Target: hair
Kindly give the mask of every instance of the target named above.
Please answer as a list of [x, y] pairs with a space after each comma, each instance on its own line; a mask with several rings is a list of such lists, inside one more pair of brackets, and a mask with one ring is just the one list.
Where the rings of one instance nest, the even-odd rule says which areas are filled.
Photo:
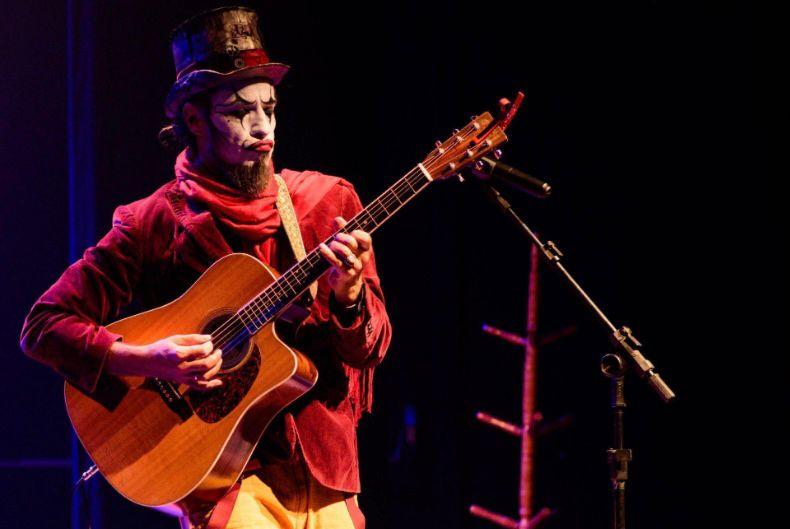
[[201, 110], [207, 110], [209, 103], [212, 91], [210, 90], [195, 95], [181, 104], [175, 118], [165, 123], [158, 133], [158, 139], [161, 145], [168, 151], [180, 151], [187, 147], [196, 152], [197, 146], [196, 139], [186, 124], [183, 118], [183, 107], [188, 102], [196, 106]]

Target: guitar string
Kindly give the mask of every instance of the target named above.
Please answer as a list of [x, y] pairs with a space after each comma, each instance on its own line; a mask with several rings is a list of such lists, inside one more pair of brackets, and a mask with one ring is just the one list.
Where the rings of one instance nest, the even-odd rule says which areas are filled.
[[[271, 305], [282, 300], [283, 294], [287, 297], [298, 294], [305, 289], [296, 289], [291, 283], [290, 278], [298, 273], [302, 274], [303, 278], [295, 277], [297, 284], [311, 275], [301, 267], [306, 263], [311, 266], [315, 265], [312, 258], [318, 256], [318, 263], [324, 258], [314, 251], [304, 259], [294, 265], [261, 293], [239, 309], [235, 315], [229, 318], [227, 322], [213, 332], [218, 334], [214, 339], [216, 348], [222, 348], [221, 343], [229, 337], [234, 338], [239, 331], [250, 331], [241, 314], [246, 316], [253, 327], [259, 326], [253, 333], [268, 322], [267, 312], [273, 308]], [[381, 213], [390, 214], [390, 210], [393, 205], [402, 205], [406, 200], [400, 198], [403, 192], [410, 188], [414, 193], [413, 197], [429, 183], [427, 181], [415, 189], [417, 182], [411, 183], [408, 179], [423, 173], [412, 171], [403, 177], [391, 188], [383, 193], [381, 197], [359, 212], [343, 229], [356, 229], [360, 226], [355, 225], [365, 223], [364, 216], [366, 212], [370, 220], [376, 225], [383, 223], [376, 220]], [[263, 317], [256, 315], [254, 311], [250, 314], [250, 309], [254, 309], [259, 313], [263, 313]], [[335, 237], [335, 233], [326, 240], [330, 241]]]
[[[282, 302], [284, 298], [298, 295], [303, 289], [294, 288], [289, 279], [299, 271], [305, 276], [301, 278], [295, 277], [297, 284], [310, 276], [301, 268], [304, 261], [314, 266], [307, 257], [301, 262], [297, 263], [262, 293], [243, 306], [218, 329], [219, 333], [214, 339], [219, 349], [228, 345], [232, 349], [252, 335], [268, 322], [271, 316], [268, 312], [273, 309], [280, 310], [276, 305]], [[362, 215], [367, 213], [375, 228], [384, 222], [391, 214], [387, 206], [397, 205], [396, 210], [428, 185], [424, 180], [416, 191], [409, 179], [417, 175], [424, 176], [418, 167], [405, 175], [389, 189], [383, 193], [366, 208], [358, 213], [343, 229], [355, 229], [354, 225], [364, 221]], [[453, 139], [453, 143], [457, 144], [461, 141], [458, 136], [464, 138], [477, 130], [470, 126], [470, 131], [456, 134]], [[430, 165], [443, 155], [445, 151], [437, 151], [424, 161]], [[411, 196], [401, 201], [400, 194], [409, 188], [415, 193]], [[376, 217], [383, 212], [385, 216], [382, 222], [376, 223]], [[242, 315], [246, 315], [254, 329], [250, 330]], [[312, 251], [310, 257], [317, 256]], [[335, 234], [326, 240], [331, 241]], [[319, 263], [323, 258], [319, 256]], [[280, 292], [276, 292], [279, 286]]]
[[[290, 282], [290, 276], [295, 276], [297, 272], [303, 273], [304, 278], [295, 277], [297, 285], [309, 277], [309, 273], [301, 268], [306, 261], [311, 267], [318, 263], [310, 263], [311, 257], [319, 255], [314, 251], [303, 260], [295, 264], [261, 293], [248, 302], [214, 331], [218, 335], [213, 339], [215, 348], [231, 350], [261, 329], [269, 320], [271, 316], [266, 314], [285, 298], [298, 296], [304, 289], [297, 290]], [[367, 207], [362, 210], [340, 230], [326, 240], [330, 241], [343, 230], [357, 229], [354, 224], [372, 221], [375, 228], [386, 221], [391, 214], [387, 206], [397, 205], [396, 209], [412, 198], [429, 184], [430, 180], [415, 189], [409, 179], [418, 175], [425, 176], [417, 166], [403, 176], [390, 188], [384, 192]], [[452, 147], [467, 139], [468, 136], [478, 131], [470, 124], [468, 130], [460, 131], [454, 135], [452, 143], [441, 150], [442, 145], [425, 158], [424, 166], [431, 166]], [[402, 201], [399, 194], [409, 189], [413, 190], [413, 195]], [[246, 315], [253, 328], [251, 332], [242, 315]], [[380, 213], [386, 214], [380, 223], [375, 220]], [[364, 214], [368, 215], [369, 221], [361, 219]], [[318, 256], [320, 261], [324, 257]]]
[[[228, 330], [234, 335], [241, 330], [249, 330], [242, 315], [246, 315], [253, 327], [267, 323], [268, 313], [272, 308], [271, 304], [282, 301], [283, 294], [287, 297], [297, 295], [306, 288], [295, 288], [291, 283], [292, 278], [296, 280], [297, 286], [301, 282], [310, 277], [310, 273], [302, 269], [305, 263], [311, 266], [315, 265], [312, 258], [317, 258], [319, 262], [325, 260], [316, 252], [312, 252], [304, 260], [294, 265], [275, 282], [262, 293], [240, 308], [237, 314], [238, 318], [231, 317], [222, 330], [222, 334], [218, 334], [215, 340], [219, 342], [228, 338]], [[342, 230], [352, 230], [372, 221], [374, 228], [382, 224], [385, 219], [429, 184], [427, 180], [414, 181], [415, 176], [425, 177], [418, 167], [408, 173], [389, 189], [383, 193], [364, 210], [360, 211]], [[402, 199], [403, 193], [408, 189], [414, 193]], [[382, 222], [376, 220], [382, 212], [386, 215]], [[332, 241], [333, 235], [328, 238], [326, 242]], [[255, 314], [263, 312], [263, 318]], [[231, 325], [231, 329], [227, 328], [227, 324]], [[241, 336], [242, 340], [247, 336]], [[365, 220], [365, 215], [369, 217]], [[302, 275], [301, 279], [298, 274]]]
[[[298, 290], [290, 284], [289, 277], [300, 271], [305, 276], [301, 280], [296, 276], [297, 284], [310, 276], [302, 269], [302, 264], [310, 261], [312, 256], [318, 256], [314, 251], [311, 255], [293, 266], [262, 293], [243, 306], [214, 332], [219, 332], [214, 340], [220, 349], [229, 345], [231, 350], [249, 337], [253, 335], [268, 322], [271, 316], [267, 313], [273, 309], [279, 311], [274, 302], [282, 302], [283, 293], [285, 298], [298, 295], [304, 288]], [[343, 229], [354, 228], [353, 224], [364, 221], [361, 216], [367, 213], [376, 228], [391, 215], [387, 206], [398, 205], [397, 209], [427, 186], [430, 181], [424, 182], [415, 190], [409, 179], [417, 175], [424, 176], [418, 167], [405, 175], [389, 189], [383, 193], [366, 208], [359, 212]], [[438, 149], [426, 158], [425, 165], [431, 165], [451, 147], [466, 139], [470, 135], [477, 131], [471, 124], [468, 131], [459, 131], [453, 138], [453, 142], [442, 151]], [[400, 199], [400, 194], [408, 188], [415, 192], [404, 201]], [[250, 331], [241, 314], [247, 315], [254, 330]], [[376, 223], [376, 218], [382, 211], [386, 215], [381, 223]], [[326, 240], [331, 241], [340, 230]], [[319, 263], [324, 257], [319, 256]], [[285, 290], [286, 286], [292, 293]], [[309, 263], [312, 267], [315, 263]], [[281, 292], [277, 292], [278, 286]]]
[[[397, 204], [398, 206], [412, 199], [427, 184], [424, 180], [417, 191], [410, 180], [416, 175], [423, 176], [418, 166], [399, 180], [391, 189], [386, 191], [347, 225], [343, 229], [347, 231], [354, 228], [356, 223], [365, 222], [363, 214], [368, 215], [369, 219], [373, 221], [374, 229], [382, 223], [375, 220], [381, 212], [386, 213], [385, 217], [391, 215], [388, 207]], [[276, 292], [276, 287], [281, 287], [282, 294], [291, 295], [283, 287], [287, 286], [293, 293], [298, 293], [301, 289], [294, 289], [290, 282], [290, 278], [300, 272], [304, 277], [295, 277], [297, 284], [308, 276], [300, 265], [282, 276], [283, 280], [271, 287], [270, 291], [256, 297], [240, 309], [239, 318], [244, 325], [243, 315], [249, 316], [252, 323], [260, 320], [255, 311], [264, 312], [266, 308], [265, 302], [277, 301], [280, 294]], [[453, 139], [454, 144], [464, 140], [472, 133], [476, 131], [473, 125], [469, 125], [466, 130], [457, 132]], [[435, 151], [426, 158], [425, 163], [430, 165], [435, 163], [436, 159], [444, 155], [446, 149], [442, 151]], [[401, 194], [407, 187], [416, 193], [402, 201]], [[249, 309], [254, 309], [250, 318]], [[331, 241], [334, 235], [326, 240]], [[273, 293], [275, 299], [270, 299]]]
[[[217, 348], [222, 348], [222, 342], [230, 338], [229, 344], [235, 341], [243, 341], [248, 336], [237, 336], [241, 340], [236, 340], [238, 331], [247, 331], [248, 335], [254, 334], [257, 330], [268, 322], [269, 312], [277, 302], [282, 302], [283, 293], [287, 297], [298, 295], [305, 288], [297, 289], [290, 283], [290, 278], [298, 272], [302, 274], [303, 278], [296, 277], [297, 284], [311, 275], [302, 268], [304, 263], [313, 266], [324, 259], [315, 250], [303, 260], [295, 264], [262, 293], [240, 308], [238, 312], [217, 330], [221, 330], [214, 339]], [[404, 191], [411, 189], [413, 193], [412, 198], [429, 183], [424, 181], [415, 189], [418, 182], [411, 183], [410, 179], [418, 175], [424, 176], [418, 168], [409, 172], [388, 190], [383, 193], [365, 209], [360, 211], [343, 229], [356, 229], [355, 225], [365, 223], [364, 217], [365, 212], [375, 225], [381, 225], [376, 220], [381, 213], [390, 214], [390, 210], [393, 205], [401, 205], [407, 201], [400, 198]], [[241, 314], [246, 315], [255, 330], [251, 333]], [[256, 316], [254, 311], [250, 316], [250, 308], [258, 311], [263, 317]], [[332, 234], [326, 241], [330, 241], [336, 235]], [[316, 256], [318, 261], [312, 262]]]
[[[311, 274], [301, 269], [304, 263], [314, 266], [311, 258], [317, 256], [316, 252], [312, 252], [304, 260], [294, 265], [261, 293], [239, 309], [236, 314], [215, 330], [216, 336], [214, 340], [218, 343], [228, 338], [229, 334], [235, 334], [244, 328], [249, 332], [243, 316], [247, 316], [253, 326], [261, 320], [267, 318], [265, 313], [272, 308], [265, 305], [281, 300], [282, 294], [289, 295], [286, 287], [296, 294], [300, 292], [291, 285], [289, 279], [298, 272], [302, 274], [303, 278], [296, 278], [297, 282], [302, 281]], [[400, 197], [405, 190], [410, 189], [416, 194], [428, 183], [425, 183], [415, 191], [414, 184], [409, 180], [418, 175], [424, 176], [419, 168], [415, 168], [405, 175], [389, 189], [384, 192], [366, 208], [361, 210], [342, 230], [356, 229], [356, 224], [365, 224], [364, 217], [365, 213], [374, 225], [382, 223], [375, 220], [382, 213], [389, 215], [388, 206], [405, 202]], [[263, 318], [257, 317], [253, 311], [250, 315], [249, 309], [254, 309], [265, 314]], [[336, 234], [326, 239], [330, 241]], [[319, 255], [319, 262], [324, 258]], [[281, 293], [276, 291], [279, 286]]]

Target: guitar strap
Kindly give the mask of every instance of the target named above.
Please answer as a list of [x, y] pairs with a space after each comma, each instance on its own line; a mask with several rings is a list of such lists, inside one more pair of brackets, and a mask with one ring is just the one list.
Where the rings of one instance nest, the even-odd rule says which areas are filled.
[[[300, 231], [297, 217], [295, 213], [290, 195], [285, 182], [279, 174], [274, 174], [278, 187], [276, 202], [280, 217], [294, 255], [298, 262], [305, 258], [306, 252]], [[315, 281], [308, 287], [313, 300], [316, 300], [317, 290], [317, 285]]]
[[[186, 529], [225, 529], [233, 511], [237, 498], [241, 488], [241, 482], [247, 474], [261, 468], [258, 460], [252, 459], [248, 463], [239, 479], [220, 501], [216, 505], [209, 515], [208, 519], [202, 523], [206, 525], [186, 523]], [[184, 529], [185, 524], [182, 524], [182, 529]]]
[[[242, 485], [238, 481], [227, 494], [221, 499], [213, 510], [207, 523], [203, 529], [225, 529], [230, 518]], [[198, 526], [191, 526], [196, 529]]]

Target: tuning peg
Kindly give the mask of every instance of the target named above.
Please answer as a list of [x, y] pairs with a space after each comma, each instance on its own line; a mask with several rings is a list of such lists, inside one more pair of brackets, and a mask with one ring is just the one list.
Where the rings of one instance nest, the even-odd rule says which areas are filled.
[[458, 178], [459, 182], [463, 183], [464, 181], [464, 179], [461, 173], [457, 173], [455, 176]]
[[479, 160], [475, 162], [474, 167], [476, 170], [481, 172], [484, 170], [485, 166], [483, 161], [481, 160]]
[[457, 135], [459, 133], [459, 129], [453, 129], [452, 133], [453, 135]]
[[434, 144], [437, 148], [441, 146], [442, 144], [443, 143], [439, 140], [436, 140]]
[[502, 158], [503, 154], [501, 150], [499, 149], [497, 149], [493, 151], [493, 153], [494, 157], [498, 160]]

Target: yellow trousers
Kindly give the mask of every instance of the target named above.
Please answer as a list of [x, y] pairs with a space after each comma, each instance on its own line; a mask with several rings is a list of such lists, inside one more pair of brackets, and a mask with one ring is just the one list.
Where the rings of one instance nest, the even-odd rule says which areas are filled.
[[[356, 496], [327, 488], [318, 482], [311, 474], [302, 458], [292, 462], [269, 465], [244, 477], [226, 529], [364, 529], [364, 517], [359, 509]], [[181, 522], [182, 529], [198, 529], [206, 523], [195, 523], [183, 518]]]

